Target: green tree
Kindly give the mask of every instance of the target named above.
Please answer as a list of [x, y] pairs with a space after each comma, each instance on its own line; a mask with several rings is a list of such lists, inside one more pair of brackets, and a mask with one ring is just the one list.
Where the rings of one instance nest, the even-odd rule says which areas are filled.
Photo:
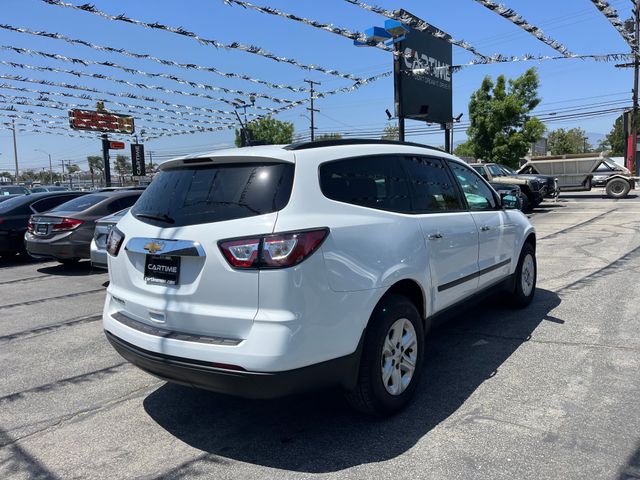
[[67, 172], [70, 174], [72, 174], [80, 171], [80, 169], [78, 165], [74, 164], [67, 164], [66, 169], [67, 167]]
[[132, 173], [132, 169], [131, 162], [129, 157], [124, 155], [117, 155], [114, 164], [114, 168], [120, 177], [120, 184], [124, 186], [124, 176]]
[[619, 116], [616, 120], [609, 134], [598, 144], [598, 149], [602, 151], [608, 150], [611, 156], [623, 156], [626, 142], [623, 124], [623, 116]]
[[505, 75], [500, 75], [495, 82], [488, 76], [484, 78], [480, 88], [472, 94], [469, 105], [469, 112], [471, 124], [467, 131], [474, 158], [503, 163], [514, 167], [518, 166], [520, 159], [526, 155], [530, 144], [541, 138], [545, 129], [541, 121], [535, 117], [530, 116], [531, 111], [541, 102], [538, 96], [539, 80], [535, 68], [531, 68], [518, 78], [506, 80]]
[[382, 140], [398, 140], [399, 138], [399, 127], [395, 125], [393, 125], [389, 123], [385, 127], [383, 133], [381, 137]]
[[591, 151], [592, 147], [588, 142], [587, 134], [582, 128], [574, 128], [567, 130], [560, 128], [549, 133], [548, 140], [548, 148], [551, 153], [555, 155], [574, 154]]
[[88, 156], [87, 159], [92, 181], [92, 187], [94, 184], [94, 174], [98, 174], [100, 178], [100, 183], [102, 184], [103, 173], [104, 169], [104, 164], [102, 156], [93, 156]]
[[338, 133], [329, 133], [327, 134], [322, 134], [316, 137], [315, 136], [315, 141], [330, 140], [334, 140], [341, 139], [343, 138], [342, 134]]
[[7, 171], [4, 171], [0, 173], [0, 177], [7, 179], [9, 182], [13, 182], [14, 178], [13, 174]]
[[456, 146], [453, 153], [459, 157], [474, 157], [473, 145], [468, 140]]
[[[260, 117], [251, 121], [246, 124], [251, 141], [263, 144], [287, 144], [292, 143], [294, 131], [294, 125], [290, 122], [285, 122], [275, 119], [269, 116]], [[235, 143], [238, 148], [241, 144], [240, 130], [235, 130]]]
[[104, 170], [104, 165], [103, 158], [100, 156], [93, 155], [95, 156], [88, 156], [87, 158], [89, 169], [95, 173], [99, 173], [101, 176]]

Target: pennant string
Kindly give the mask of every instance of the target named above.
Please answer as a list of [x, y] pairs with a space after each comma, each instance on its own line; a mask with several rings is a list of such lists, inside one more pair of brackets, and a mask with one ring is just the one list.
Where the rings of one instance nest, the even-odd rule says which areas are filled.
[[86, 41], [78, 39], [74, 39], [61, 34], [41, 31], [34, 31], [29, 29], [0, 24], [0, 29], [37, 36], [61, 40], [70, 44], [81, 45], [96, 50], [123, 55], [131, 58], [148, 60], [153, 61], [162, 65], [175, 67], [183, 69], [203, 71], [211, 73], [227, 78], [235, 78], [266, 86], [273, 89], [285, 89], [297, 93], [304, 92], [308, 92], [307, 88], [299, 87], [283, 84], [274, 83], [237, 73], [224, 72], [212, 67], [207, 67], [194, 64], [187, 64], [161, 58], [146, 54], [131, 52], [121, 48], [117, 48], [99, 45]]
[[[255, 92], [251, 92], [204, 84], [183, 79], [171, 74], [148, 72], [119, 65], [113, 62], [88, 60], [24, 48], [4, 45], [0, 45], [0, 49], [10, 51], [24, 55], [38, 56], [50, 59], [86, 66], [92, 65], [101, 66], [118, 69], [130, 74], [143, 76], [151, 78], [161, 78], [168, 79], [181, 84], [185, 84], [192, 87], [212, 91], [220, 91], [224, 93], [239, 95], [252, 96], [269, 100], [278, 103], [291, 103], [292, 100], [278, 98], [268, 95]], [[217, 98], [209, 97], [204, 97], [215, 100]], [[219, 100], [228, 103], [230, 102], [226, 100]]]
[[[43, 72], [52, 72], [68, 74], [78, 77], [85, 77], [110, 81], [116, 83], [125, 85], [136, 88], [159, 91], [166, 93], [192, 97], [197, 97], [225, 103], [233, 106], [237, 102], [223, 97], [216, 97], [203, 93], [180, 91], [170, 89], [156, 85], [151, 85], [144, 83], [127, 81], [102, 74], [76, 71], [51, 67], [30, 65], [14, 62], [4, 61], [0, 61], [0, 65], [5, 65], [13, 68], [17, 68]], [[258, 110], [263, 110], [269, 112], [273, 112], [275, 108], [256, 105], [251, 106]], [[6, 47], [0, 46], [0, 50]], [[294, 101], [287, 101], [286, 103], [291, 103]]]
[[488, 57], [479, 52], [469, 43], [463, 40], [453, 38], [425, 21], [416, 17], [400, 11], [392, 11], [376, 6], [371, 5], [359, 0], [344, 0], [353, 5], [369, 11], [400, 22], [408, 25], [417, 30], [426, 32], [451, 44], [462, 48], [470, 52], [479, 57], [483, 58]]
[[[8, 99], [8, 103], [15, 105], [27, 106], [59, 110], [67, 110], [76, 108], [85, 109], [92, 109], [95, 105], [88, 103], [67, 103], [55, 102], [44, 96], [39, 99], [33, 99], [32, 97], [9, 95], [0, 93], [0, 98]], [[217, 124], [222, 125], [230, 125], [235, 124], [230, 122], [222, 122], [214, 120], [208, 120], [190, 119], [190, 123], [180, 123], [182, 119], [171, 116], [155, 114], [147, 112], [136, 111], [136, 117], [144, 117], [144, 121], [155, 122], [163, 124], [188, 128], [194, 123], [198, 125], [208, 126]]]
[[274, 8], [258, 6], [242, 0], [221, 0], [228, 5], [238, 5], [246, 9], [251, 9], [266, 14], [282, 17], [291, 20], [347, 38], [351, 40], [362, 42], [389, 52], [394, 50], [390, 47], [386, 46], [383, 42], [370, 41], [364, 33], [358, 32], [354, 32], [342, 27], [337, 27], [331, 24], [319, 22], [278, 10]]
[[522, 17], [513, 10], [501, 4], [497, 4], [490, 0], [474, 0], [478, 3], [523, 29], [541, 41], [562, 54], [563, 55], [569, 57], [573, 55], [563, 44], [546, 36], [541, 29], [529, 23]]
[[594, 5], [608, 20], [611, 24], [621, 35], [629, 46], [634, 50], [635, 50], [633, 35], [625, 29], [623, 22], [619, 19], [618, 12], [605, 0], [590, 0]]
[[[86, 94], [82, 94], [66, 92], [48, 91], [30, 89], [5, 83], [0, 85], [0, 89], [36, 94], [40, 97], [45, 96], [58, 96], [66, 98], [81, 99], [95, 102], [105, 100], [102, 98], [96, 98]], [[192, 117], [196, 116], [201, 117], [206, 117], [208, 122], [210, 118], [209, 114], [197, 112], [174, 110], [172, 109], [146, 105], [132, 105], [132, 104], [109, 100], [109, 103], [124, 108], [128, 111], [132, 109], [168, 113], [181, 117]], [[230, 117], [220, 116], [217, 118], [232, 120], [236, 117]], [[181, 108], [181, 105], [169, 104], [177, 108]], [[190, 118], [190, 121], [197, 121], [194, 119]], [[247, 114], [248, 116], [254, 114]], [[31, 83], [37, 83], [35, 81]]]
[[291, 58], [277, 56], [261, 47], [234, 42], [229, 44], [225, 44], [213, 39], [203, 38], [195, 33], [179, 27], [175, 27], [164, 25], [158, 22], [150, 23], [127, 17], [123, 14], [115, 16], [102, 11], [90, 4], [77, 5], [57, 0], [40, 0], [46, 4], [68, 8], [91, 13], [112, 21], [118, 21], [128, 23], [150, 29], [162, 30], [193, 39], [204, 45], [211, 46], [218, 48], [239, 50], [251, 54], [256, 55], [281, 63], [286, 63], [305, 70], [317, 71], [325, 74], [356, 81], [363, 80], [352, 74], [339, 71], [312, 64], [305, 64]]

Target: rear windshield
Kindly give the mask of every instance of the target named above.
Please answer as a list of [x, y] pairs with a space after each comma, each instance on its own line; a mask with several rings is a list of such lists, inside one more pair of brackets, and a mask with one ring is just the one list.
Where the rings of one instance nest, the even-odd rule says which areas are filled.
[[29, 193], [29, 190], [24, 187], [18, 186], [0, 186], [0, 194], [4, 195], [15, 194], [24, 194]]
[[155, 225], [170, 227], [217, 222], [265, 214], [281, 210], [289, 201], [293, 181], [294, 165], [281, 163], [239, 163], [237, 164], [220, 164], [169, 168], [160, 172], [139, 199], [132, 209], [132, 214], [141, 221]]
[[53, 212], [57, 211], [72, 212], [80, 212], [85, 210], [108, 198], [108, 196], [104, 195], [90, 195], [81, 196], [67, 202], [61, 204], [51, 210]]

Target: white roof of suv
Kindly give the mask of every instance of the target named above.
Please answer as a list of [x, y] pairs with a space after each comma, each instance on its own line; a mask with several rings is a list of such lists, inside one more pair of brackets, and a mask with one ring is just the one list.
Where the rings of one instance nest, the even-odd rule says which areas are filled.
[[[333, 157], [381, 153], [424, 153], [425, 149], [437, 152], [440, 157], [456, 158], [436, 147], [409, 142], [404, 142], [389, 140], [367, 139], [338, 139], [333, 140], [293, 143], [294, 144], [265, 145], [223, 149], [207, 152], [192, 154], [179, 157], [162, 162], [160, 167], [165, 168], [183, 163], [198, 164], [198, 160], [209, 161], [218, 158], [224, 158], [226, 163], [236, 161], [245, 161], [249, 159], [274, 159], [286, 162], [296, 163], [296, 156], [302, 152], [317, 151], [321, 148], [323, 153], [329, 157]], [[339, 155], [332, 155], [339, 152]]]

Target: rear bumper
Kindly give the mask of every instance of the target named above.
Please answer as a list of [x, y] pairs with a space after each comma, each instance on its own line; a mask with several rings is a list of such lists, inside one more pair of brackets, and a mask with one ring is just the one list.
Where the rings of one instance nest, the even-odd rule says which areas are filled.
[[20, 232], [12, 232], [0, 231], [0, 255], [5, 254], [10, 254], [19, 252], [24, 250], [24, 245], [23, 241], [24, 233]]
[[256, 399], [269, 399], [320, 388], [338, 387], [349, 390], [355, 387], [362, 346], [362, 340], [355, 353], [347, 356], [297, 369], [278, 372], [257, 372], [214, 367], [211, 362], [182, 358], [145, 350], [126, 342], [105, 329], [105, 334], [110, 343], [121, 356], [143, 370], [159, 378], [170, 382], [209, 390], [225, 394]]
[[107, 269], [108, 267], [107, 258], [107, 254], [106, 250], [102, 250], [98, 248], [94, 240], [92, 240], [90, 247], [90, 254], [91, 264], [93, 267]]
[[32, 235], [28, 234], [25, 238], [25, 245], [28, 252], [31, 256], [36, 257], [62, 259], [86, 259], [90, 258], [89, 243], [61, 242], [32, 239]]

